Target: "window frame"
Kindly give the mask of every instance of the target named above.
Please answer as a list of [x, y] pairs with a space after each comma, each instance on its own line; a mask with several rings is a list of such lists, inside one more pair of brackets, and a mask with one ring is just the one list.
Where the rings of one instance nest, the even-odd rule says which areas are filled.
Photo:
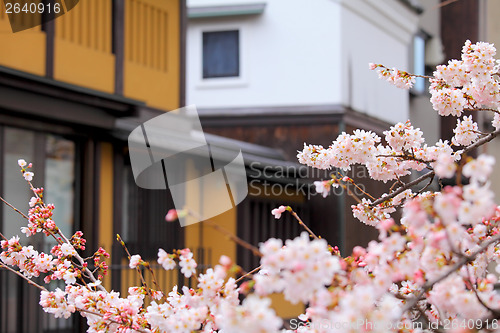
[[[414, 33], [412, 40], [410, 50], [410, 66], [412, 74], [423, 75], [427, 75], [426, 53], [427, 47], [427, 43], [430, 39], [431, 36], [424, 31], [420, 29], [415, 35]], [[423, 78], [418, 78], [417, 76], [414, 86], [410, 90], [411, 95], [416, 96], [420, 96], [426, 94], [428, 91], [428, 81]], [[416, 49], [415, 44], [418, 37], [424, 42], [423, 49], [423, 72], [417, 73], [415, 63], [416, 65], [416, 54], [415, 56]], [[417, 89], [418, 80], [423, 81], [423, 89]]]
[[[214, 24], [209, 27], [203, 26], [195, 26], [190, 33], [190, 39], [192, 40], [188, 45], [188, 61], [192, 66], [188, 73], [188, 83], [192, 79], [193, 88], [203, 90], [208, 89], [231, 88], [241, 88], [248, 87], [250, 83], [249, 76], [251, 64], [248, 55], [251, 54], [250, 49], [252, 43], [250, 30], [247, 24], [243, 22], [223, 22]], [[230, 31], [233, 30], [239, 30], [239, 77], [231, 77], [203, 78], [203, 33], [207, 32]], [[189, 59], [191, 54], [193, 58]]]
[[[240, 29], [232, 29], [230, 30], [208, 31], [203, 31], [202, 34], [202, 78], [205, 80], [209, 79], [228, 78], [235, 78], [240, 77], [240, 73], [241, 61], [240, 56], [241, 52], [240, 37]], [[232, 71], [227, 71], [227, 74], [220, 74], [210, 75], [207, 73], [208, 71], [205, 66], [206, 64], [206, 59], [205, 48], [208, 43], [208, 39], [205, 38], [209, 35], [213, 35], [218, 34], [220, 35], [225, 34], [227, 35], [232, 34], [236, 35], [235, 36], [235, 41], [231, 40], [231, 42], [236, 44], [235, 54], [230, 54], [231, 58], [236, 57], [236, 68]]]

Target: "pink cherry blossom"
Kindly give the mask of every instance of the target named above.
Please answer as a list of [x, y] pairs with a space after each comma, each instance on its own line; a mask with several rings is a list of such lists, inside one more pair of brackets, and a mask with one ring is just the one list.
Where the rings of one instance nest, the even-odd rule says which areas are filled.
[[129, 266], [132, 269], [136, 268], [140, 263], [142, 260], [140, 255], [132, 255], [130, 259]]
[[282, 216], [280, 215], [286, 211], [286, 207], [285, 206], [281, 206], [277, 208], [276, 208], [271, 211], [272, 215], [274, 215], [275, 218], [278, 219]]

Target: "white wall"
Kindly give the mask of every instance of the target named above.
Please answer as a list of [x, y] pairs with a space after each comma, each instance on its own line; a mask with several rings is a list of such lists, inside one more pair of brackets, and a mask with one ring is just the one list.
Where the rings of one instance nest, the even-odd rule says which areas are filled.
[[[380, 62], [390, 66], [408, 68], [408, 50], [417, 17], [396, 0], [268, 0], [263, 14], [254, 16], [242, 16], [195, 19], [189, 19], [187, 42], [187, 102], [201, 108], [240, 107], [341, 104], [390, 122], [407, 120], [409, 111], [408, 93], [378, 80], [377, 74], [368, 70], [368, 62]], [[202, 31], [240, 29], [241, 78], [228, 78], [202, 79]]]
[[[432, 145], [440, 139], [440, 117], [437, 112], [432, 107], [430, 100], [430, 93], [427, 91], [419, 96], [412, 96], [410, 103], [410, 117], [412, 124], [422, 130], [427, 143]], [[421, 2], [424, 12], [421, 14], [419, 24], [420, 28], [436, 40], [427, 42], [427, 52], [426, 61], [428, 65], [436, 65], [442, 63], [444, 59], [439, 59], [445, 56], [441, 54], [440, 37], [440, 8], [439, 6], [440, 0], [427, 0]], [[433, 50], [429, 49], [433, 46]]]
[[[340, 99], [338, 67], [340, 63], [340, 33], [338, 28], [339, 16], [339, 7], [329, 1], [312, 1], [306, 6], [302, 6], [305, 0], [270, 0], [263, 14], [258, 16], [238, 16], [226, 18], [194, 19], [189, 21], [187, 59], [187, 96], [189, 104], [195, 104], [201, 107], [270, 106], [324, 104], [336, 102]], [[240, 29], [241, 79], [221, 78], [202, 79], [202, 31]]]
[[399, 89], [378, 79], [378, 75], [374, 72], [368, 70], [368, 62], [380, 63], [388, 67], [396, 67], [403, 70], [410, 70], [409, 63], [409, 47], [417, 27], [417, 16], [405, 7], [394, 1], [383, 0], [378, 2], [358, 0], [344, 0], [339, 2], [342, 6], [341, 14], [343, 63], [342, 65], [344, 86], [342, 98], [343, 104], [351, 106], [354, 110], [363, 112], [391, 123], [405, 121], [409, 118], [409, 91]]

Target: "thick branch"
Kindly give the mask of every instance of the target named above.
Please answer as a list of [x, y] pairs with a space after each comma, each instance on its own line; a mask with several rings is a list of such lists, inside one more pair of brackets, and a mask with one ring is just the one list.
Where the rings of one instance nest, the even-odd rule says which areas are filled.
[[22, 216], [24, 218], [28, 220], [29, 220], [28, 216], [27, 216], [8, 202], [2, 197], [0, 195], [0, 201], [1, 201], [6, 205], [11, 208], [16, 212]]
[[27, 281], [27, 283], [36, 287], [41, 290], [46, 291], [48, 290], [44, 287], [39, 285], [28, 278], [18, 271], [15, 270], [8, 266], [1, 263], [0, 264], [0, 268], [2, 268], [6, 269], [22, 278]]
[[[106, 321], [110, 323], [116, 324], [122, 326], [126, 326], [126, 325], [123, 324], [110, 318], [108, 318], [104, 319], [104, 315], [96, 312], [84, 309], [78, 308], [76, 308], [76, 310], [82, 313], [87, 313], [101, 317]], [[131, 330], [142, 333], [147, 333], [152, 331], [149, 330], [145, 330], [138, 328], [133, 328], [128, 326], [127, 327]]]
[[499, 129], [478, 140], [474, 143], [470, 145], [463, 149], [463, 153], [466, 153], [472, 150], [473, 149], [478, 147], [486, 143], [491, 141], [500, 134], [500, 129]]
[[434, 171], [431, 171], [410, 182], [400, 187], [396, 190], [385, 196], [378, 199], [371, 204], [371, 206], [375, 206], [388, 200], [394, 197], [408, 189], [418, 184], [424, 180], [431, 177], [434, 177], [435, 173]]

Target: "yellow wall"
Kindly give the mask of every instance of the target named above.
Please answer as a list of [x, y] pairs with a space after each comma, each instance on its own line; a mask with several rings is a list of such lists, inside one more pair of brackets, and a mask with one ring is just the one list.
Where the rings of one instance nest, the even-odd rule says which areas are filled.
[[45, 34], [39, 26], [13, 34], [5, 9], [4, 2], [0, 0], [0, 65], [20, 70], [39, 75], [45, 75], [45, 65], [46, 43]]
[[111, 0], [87, 0], [79, 2], [71, 11], [55, 20], [56, 31], [55, 36], [55, 42], [54, 79], [110, 93], [114, 93], [115, 58], [111, 51], [111, 16]]
[[272, 305], [271, 306], [275, 311], [278, 316], [282, 318], [297, 318], [300, 314], [304, 313], [305, 308], [303, 304], [293, 304], [287, 301], [282, 293], [277, 294], [272, 294], [270, 297], [272, 301]]
[[[236, 263], [236, 251], [237, 245], [224, 234], [212, 228], [208, 222], [201, 222], [192, 224], [185, 227], [185, 244], [187, 248], [196, 249], [201, 246], [212, 251], [211, 260], [208, 264], [212, 266], [217, 264], [221, 255], [227, 255]], [[186, 191], [186, 207], [199, 213], [204, 210], [209, 211], [211, 206], [215, 204], [215, 200], [219, 200], [218, 191], [227, 192], [227, 188], [218, 188], [204, 184], [203, 185], [198, 181], [190, 183]], [[304, 306], [301, 304], [294, 305], [285, 300], [283, 294], [274, 294], [270, 296], [272, 303], [272, 307], [281, 318], [294, 318], [304, 312]], [[237, 234], [237, 207], [226, 212], [211, 219], [210, 220], [235, 235]], [[290, 203], [297, 202], [304, 202], [304, 197], [300, 195], [288, 196], [284, 196], [274, 197]], [[196, 171], [190, 165], [187, 170], [188, 175], [196, 175]], [[188, 223], [192, 223], [193, 219], [188, 217]], [[200, 189], [203, 189], [204, 193], [200, 193]]]
[[[185, 246], [194, 250], [201, 247], [211, 251], [211, 262], [206, 263], [213, 266], [218, 263], [220, 256], [226, 255], [236, 262], [236, 244], [224, 234], [216, 230], [207, 222], [199, 222], [184, 227], [185, 241]], [[225, 195], [227, 195], [227, 187], [219, 188], [206, 183], [201, 185], [201, 179], [199, 178], [194, 181], [188, 182], [186, 192], [186, 208], [202, 216], [204, 212], [209, 212], [213, 206], [216, 206], [218, 200]], [[209, 220], [235, 235], [237, 231], [236, 228], [236, 209], [232, 209], [220, 215], [214, 217]], [[189, 175], [199, 175], [191, 164], [186, 171]], [[188, 223], [193, 223], [193, 219], [188, 217]], [[196, 177], [189, 176], [190, 179], [195, 179]], [[199, 261], [202, 259], [194, 258]], [[203, 190], [203, 193], [199, 192]]]
[[125, 96], [146, 101], [150, 105], [157, 108], [171, 110], [179, 107], [179, 102], [180, 54], [180, 34], [179, 25], [180, 5], [178, 0], [125, 0], [125, 41], [124, 92]]
[[[284, 299], [284, 295], [282, 293], [279, 293], [271, 295], [272, 304], [272, 308], [276, 311], [277, 315], [283, 318], [295, 318], [299, 315], [304, 312], [304, 307], [302, 304], [298, 304], [294, 305]], [[277, 196], [272, 196], [272, 199], [279, 202], [285, 202], [293, 208], [293, 203], [302, 203], [305, 201], [305, 197], [299, 193], [291, 194], [287, 195], [283, 193]], [[262, 186], [254, 184], [249, 187], [249, 196], [263, 197], [270, 198], [268, 194], [266, 197], [263, 193], [268, 193], [270, 189], [266, 189]]]
[[[128, 97], [146, 102], [149, 106], [170, 111], [179, 107], [180, 79], [180, 0], [124, 0], [125, 4], [124, 59], [124, 95]], [[112, 51], [112, 0], [86, 0], [80, 2], [72, 10], [54, 20], [55, 26], [54, 57], [54, 79], [73, 84], [114, 94], [115, 80], [115, 56]], [[43, 76], [45, 75], [46, 49], [46, 41], [45, 34], [39, 26], [13, 34], [2, 1], [0, 1], [2, 8], [0, 12], [0, 65], [10, 67]]]
[[[100, 169], [98, 194], [99, 192], [99, 224], [98, 222], [99, 230], [99, 239], [98, 244], [102, 247], [109, 253], [112, 255], [111, 250], [114, 239], [113, 230], [113, 146], [109, 143], [102, 143]], [[104, 281], [104, 286], [110, 291], [111, 280], [108, 276]], [[108, 265], [110, 264], [110, 260], [108, 260]]]

